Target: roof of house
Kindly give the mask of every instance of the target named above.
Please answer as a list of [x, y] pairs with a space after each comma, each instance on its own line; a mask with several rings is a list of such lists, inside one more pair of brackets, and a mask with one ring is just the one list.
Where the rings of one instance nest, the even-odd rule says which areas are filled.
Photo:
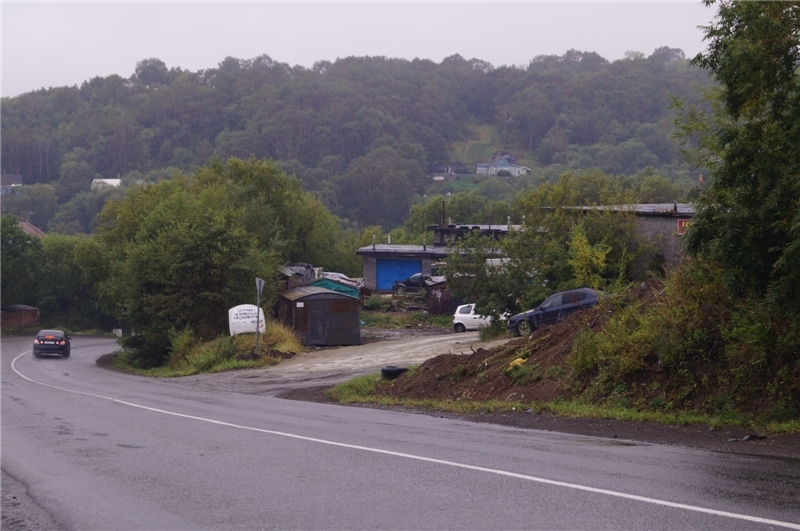
[[22, 186], [22, 176], [19, 174], [2, 174], [0, 177], [0, 185], [5, 186]]
[[19, 221], [18, 224], [26, 234], [33, 236], [41, 237], [45, 236], [45, 233], [37, 227], [30, 223], [26, 221]]
[[96, 188], [104, 186], [119, 187], [121, 184], [121, 179], [92, 179], [92, 189], [96, 189]]

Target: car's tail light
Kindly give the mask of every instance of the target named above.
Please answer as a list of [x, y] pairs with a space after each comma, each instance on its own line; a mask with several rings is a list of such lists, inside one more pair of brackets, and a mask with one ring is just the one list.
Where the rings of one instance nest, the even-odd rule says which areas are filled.
[[40, 344], [40, 340], [37, 338], [34, 339], [34, 344]]

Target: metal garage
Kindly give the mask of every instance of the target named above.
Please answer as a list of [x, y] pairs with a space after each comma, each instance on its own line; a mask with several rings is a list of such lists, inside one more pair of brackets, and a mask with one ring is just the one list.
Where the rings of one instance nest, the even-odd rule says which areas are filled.
[[280, 293], [275, 308], [277, 318], [297, 332], [303, 345], [325, 346], [330, 345], [353, 345], [360, 344], [360, 306], [358, 298], [319, 287], [303, 286]]

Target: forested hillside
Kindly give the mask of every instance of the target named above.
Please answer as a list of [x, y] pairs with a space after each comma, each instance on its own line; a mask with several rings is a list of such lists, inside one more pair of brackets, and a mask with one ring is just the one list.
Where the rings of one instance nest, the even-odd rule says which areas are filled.
[[2, 99], [2, 173], [22, 175], [25, 192], [6, 200], [5, 211], [26, 217], [47, 231], [67, 233], [90, 232], [105, 201], [122, 190], [89, 193], [93, 178], [122, 178], [124, 182], [164, 179], [179, 171], [189, 175], [215, 158], [273, 159], [295, 176], [333, 212], [358, 227], [379, 223], [387, 230], [404, 224], [411, 205], [425, 193], [449, 191], [433, 187], [427, 176], [431, 166], [460, 160], [469, 170], [498, 150], [511, 151], [518, 162], [534, 171], [513, 190], [558, 177], [564, 170], [598, 168], [610, 175], [655, 174], [688, 184], [691, 177], [672, 138], [673, 122], [669, 94], [690, 101], [699, 99], [698, 89], [712, 84], [706, 72], [689, 64], [680, 50], [660, 47], [649, 56], [631, 52], [625, 59], [609, 62], [595, 53], [571, 50], [562, 56], [538, 56], [526, 67], [495, 67], [483, 61], [454, 55], [437, 64], [427, 60], [406, 60], [381, 57], [353, 57], [315, 64], [311, 69], [276, 62], [266, 55], [249, 60], [227, 58], [214, 69], [190, 72], [153, 58], [140, 61], [129, 79], [115, 75], [90, 79], [78, 87], [57, 87]]

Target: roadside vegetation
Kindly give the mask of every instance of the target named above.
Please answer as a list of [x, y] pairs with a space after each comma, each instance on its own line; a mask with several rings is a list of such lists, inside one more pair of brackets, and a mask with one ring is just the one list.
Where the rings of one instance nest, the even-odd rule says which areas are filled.
[[139, 359], [127, 351], [113, 359], [113, 366], [128, 371], [148, 376], [159, 377], [171, 377], [184, 376], [274, 365], [303, 351], [303, 347], [293, 332], [278, 322], [270, 320], [266, 324], [266, 332], [259, 335], [258, 351], [256, 352], [256, 334], [240, 334], [233, 336], [222, 336], [210, 341], [202, 341], [188, 330], [179, 331], [171, 330], [169, 334], [171, 346], [168, 363], [157, 367], [143, 368], [139, 363]]
[[379, 374], [361, 377], [330, 389], [330, 397], [344, 403], [370, 403], [437, 409], [462, 413], [503, 411], [521, 413], [531, 412], [680, 424], [704, 424], [712, 427], [739, 426], [775, 433], [799, 431], [800, 366], [797, 362], [798, 327], [785, 320], [765, 321], [763, 311], [753, 300], [735, 300], [722, 288], [719, 272], [705, 260], [690, 260], [666, 280], [650, 279], [645, 287], [629, 285], [614, 293], [598, 307], [574, 314], [560, 324], [535, 331], [530, 337], [519, 338], [488, 351], [482, 349], [470, 355], [440, 354], [393, 380], [382, 379]]

